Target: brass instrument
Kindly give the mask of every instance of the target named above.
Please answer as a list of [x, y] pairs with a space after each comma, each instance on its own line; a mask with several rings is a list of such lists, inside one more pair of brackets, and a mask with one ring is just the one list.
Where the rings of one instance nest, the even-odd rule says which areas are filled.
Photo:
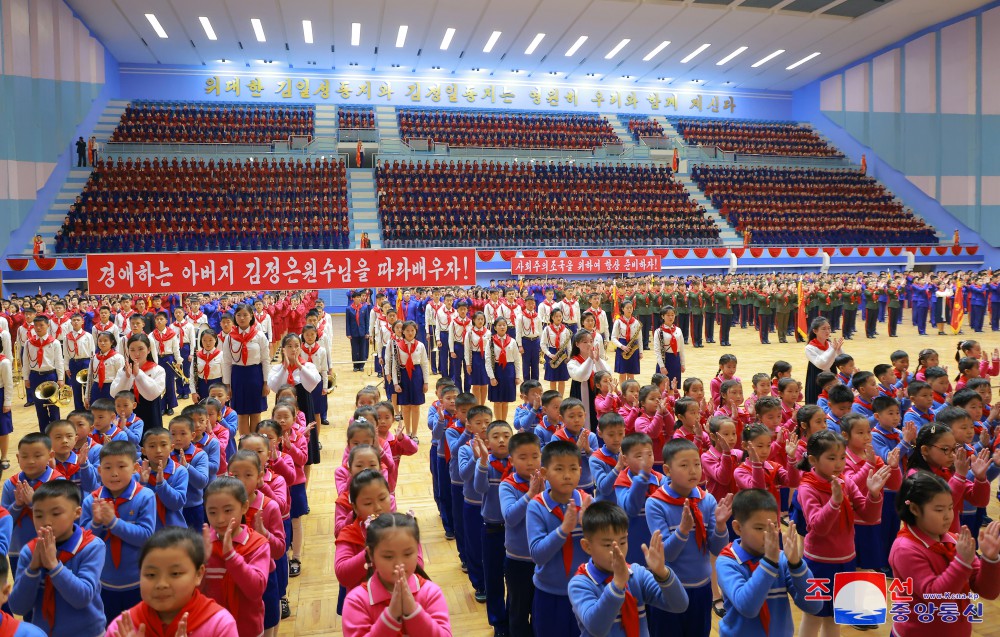
[[16, 394], [19, 399], [24, 399], [26, 396], [26, 392], [24, 386], [24, 380], [22, 370], [22, 366], [19, 348], [16, 344], [14, 346], [15, 354], [12, 360], [12, 381], [15, 385]]
[[556, 369], [568, 360], [570, 352], [569, 344], [571, 339], [567, 338], [564, 345], [562, 345], [557, 353], [549, 360], [549, 364], [552, 369]]
[[74, 378], [76, 383], [82, 386], [86, 386], [89, 380], [89, 368], [81, 370], [77, 372]]
[[177, 377], [179, 378], [184, 385], [188, 385], [190, 383], [190, 379], [185, 375], [183, 371], [183, 367], [182, 363], [175, 361], [170, 364]]
[[46, 381], [37, 386], [34, 391], [34, 395], [37, 400], [43, 403], [48, 403], [52, 405], [67, 406], [72, 402], [72, 389], [65, 384], [61, 389], [55, 381]]
[[637, 328], [622, 353], [622, 357], [624, 360], [628, 360], [641, 348], [642, 342], [642, 330]]
[[337, 375], [335, 371], [330, 370], [325, 388], [326, 393], [332, 393], [337, 386]]

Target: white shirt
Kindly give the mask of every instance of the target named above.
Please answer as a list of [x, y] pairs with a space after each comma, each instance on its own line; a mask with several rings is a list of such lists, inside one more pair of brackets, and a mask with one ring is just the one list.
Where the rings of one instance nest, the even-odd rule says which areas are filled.
[[376, 317], [376, 324], [373, 328], [372, 334], [373, 334], [376, 355], [382, 357], [387, 343], [391, 342], [393, 335], [392, 331], [387, 322]]
[[[505, 339], [495, 338], [490, 338], [486, 350], [486, 371], [488, 376], [491, 380], [495, 379], [495, 368], [501, 352], [505, 351], [508, 364], [514, 363], [515, 369], [515, 382], [523, 378], [522, 371], [522, 358], [518, 351], [518, 346], [516, 341], [507, 334]], [[505, 347], [498, 343], [497, 340], [503, 341], [507, 340]]]
[[59, 340], [62, 341], [68, 333], [72, 331], [71, 320], [69, 314], [64, 314], [61, 318], [53, 317], [49, 319], [50, 324], [49, 333]]
[[588, 357], [581, 362], [572, 357], [567, 363], [567, 370], [572, 380], [586, 384], [593, 374], [602, 371], [608, 371], [607, 366], [603, 360], [599, 359], [596, 363], [593, 359]]
[[443, 304], [437, 311], [437, 315], [436, 324], [439, 331], [449, 331], [453, 319], [457, 317], [456, 310], [446, 305]]
[[[22, 350], [22, 369], [26, 372], [43, 372], [56, 371], [58, 380], [63, 381], [65, 373], [63, 354], [61, 343], [56, 339], [43, 346], [43, 359], [40, 367], [37, 362], [38, 348], [28, 340]], [[51, 335], [47, 335], [43, 340], [47, 339]]]
[[602, 335], [605, 341], [610, 341], [610, 324], [606, 313], [603, 309], [587, 308], [584, 312], [584, 314], [590, 314], [594, 316], [597, 324], [595, 326], [598, 333]]
[[231, 336], [226, 338], [221, 348], [223, 352], [223, 361], [222, 376], [224, 384], [231, 385], [231, 371], [233, 365], [243, 366], [242, 357], [245, 346], [247, 357], [246, 366], [261, 366], [263, 378], [267, 378], [271, 370], [270, 365], [270, 344], [265, 334], [257, 329], [255, 334], [245, 345], [232, 336], [239, 334], [245, 334], [254, 329], [252, 325], [247, 331], [236, 328], [231, 332]]
[[178, 344], [179, 348], [183, 348], [186, 345], [191, 346], [194, 341], [194, 324], [186, 317], [180, 321], [174, 321], [169, 324], [178, 335]]
[[[542, 333], [542, 348], [564, 348], [568, 351], [570, 351], [573, 334], [566, 325], [560, 324], [561, 331], [557, 332], [552, 325], [546, 326]], [[542, 349], [548, 358], [549, 353], [547, 349]]]
[[199, 355], [199, 352], [207, 356], [211, 356], [215, 352], [219, 353], [208, 361], [208, 374], [207, 379], [216, 379], [223, 377], [223, 355], [220, 349], [217, 347], [212, 350], [207, 352], [203, 349], [193, 350], [190, 358], [191, 362], [191, 371], [189, 379], [189, 383], [192, 393], [197, 393], [197, 381], [206, 379], [204, 375], [205, 363]]
[[501, 302], [499, 309], [499, 317], [505, 318], [509, 326], [512, 326], [519, 315], [521, 310], [519, 306], [515, 304], [513, 307], [506, 304], [507, 303]]
[[805, 347], [805, 353], [810, 362], [822, 371], [830, 371], [833, 363], [838, 353], [833, 344], [828, 341], [828, 346], [825, 351], [820, 349], [813, 345], [809, 344]]
[[264, 332], [270, 342], [273, 335], [273, 326], [271, 316], [265, 311], [262, 312], [262, 317], [257, 315], [256, 311], [254, 311], [255, 320], [255, 324], [260, 331]]
[[449, 330], [449, 349], [453, 352], [455, 343], [464, 343], [467, 331], [472, 329], [472, 320], [467, 316], [463, 319], [456, 315], [450, 324]]
[[35, 330], [33, 325], [30, 326], [22, 325], [18, 328], [16, 340], [17, 344], [22, 350], [29, 337], [37, 336], [37, 332]]
[[5, 358], [0, 361], [0, 380], [4, 393], [3, 407], [12, 408], [12, 401], [15, 393], [13, 381], [12, 368], [12, 364], [10, 358]]
[[551, 312], [560, 305], [554, 301], [544, 300], [538, 307], [537, 309], [541, 323], [548, 325], [551, 321]]
[[[634, 315], [629, 322], [622, 317], [618, 318], [613, 325], [611, 336], [611, 343], [615, 349], [624, 349], [628, 347], [629, 341], [638, 338], [641, 346], [641, 338], [642, 326], [640, 321]], [[639, 336], [635, 336], [638, 332]]]
[[9, 331], [4, 332], [0, 332], [0, 348], [2, 348], [2, 353], [12, 360], [13, 360], [14, 354], [12, 349], [11, 338]]
[[[306, 391], [311, 392], [321, 382], [322, 378], [315, 365], [311, 363], [302, 363], [291, 373], [295, 384], [301, 384]], [[284, 364], [272, 366], [267, 377], [267, 385], [272, 391], [276, 392], [282, 387], [288, 384], [288, 371]]]
[[96, 344], [96, 342], [98, 337], [101, 332], [108, 332], [114, 335], [116, 342], [121, 341], [121, 331], [115, 323], [114, 320], [110, 320], [107, 324], [100, 323], [99, 321], [95, 321], [94, 326], [91, 333]]
[[[430, 365], [426, 350], [423, 344], [415, 340], [411, 342], [404, 342], [406, 346], [415, 346], [412, 356], [413, 365], [422, 367], [424, 378], [426, 383], [430, 375]], [[398, 363], [397, 365], [393, 365], [390, 371], [393, 384], [400, 385], [400, 377], [405, 374], [406, 364], [411, 357], [397, 344], [392, 347], [395, 350], [393, 355]]]
[[[168, 330], [155, 330], [149, 336], [151, 343], [153, 349], [157, 352], [158, 356], [173, 356], [175, 362], [181, 362], [179, 340], [179, 334], [176, 328], [168, 328], [173, 330], [173, 335], [169, 338], [164, 337]], [[159, 336], [164, 339], [162, 342], [156, 337]]]
[[540, 336], [542, 325], [540, 317], [537, 313], [532, 317], [525, 316], [525, 311], [521, 311], [515, 323], [516, 340], [521, 347], [523, 338], [534, 338]]
[[674, 351], [670, 345], [670, 336], [672, 332], [677, 348], [677, 354], [679, 358], [681, 367], [685, 366], [685, 359], [683, 334], [680, 328], [673, 324], [672, 329], [664, 331], [663, 325], [654, 331], [652, 347], [654, 358], [658, 363], [662, 362], [665, 353]]
[[133, 309], [126, 314], [124, 311], [119, 312], [114, 318], [114, 320], [120, 332], [124, 332], [128, 330], [129, 322], [129, 318], [133, 315], [138, 313]]
[[111, 385], [111, 396], [115, 395], [121, 391], [131, 391], [134, 386], [138, 388], [140, 396], [148, 401], [152, 401], [158, 398], [163, 394], [165, 386], [165, 371], [158, 365], [145, 372], [141, 371], [135, 376], [129, 376], [127, 370], [124, 366], [116, 375]]
[[307, 362], [313, 364], [321, 376], [326, 376], [329, 369], [329, 362], [327, 356], [327, 350], [318, 341], [312, 346], [316, 348], [310, 355], [311, 350], [307, 350], [308, 346], [303, 342], [301, 346], [303, 354]]
[[[124, 366], [125, 362], [123, 356], [115, 350], [110, 350], [114, 352], [108, 359], [104, 361], [105, 369], [105, 383], [112, 383]], [[95, 357], [91, 359], [87, 385], [85, 389], [85, 395], [89, 404], [92, 387], [99, 384], [98, 371], [100, 361], [97, 359], [95, 353]]]
[[486, 303], [483, 310], [487, 326], [492, 326], [496, 319], [502, 315], [502, 303], [498, 302], [495, 304], [491, 301]]
[[485, 328], [481, 334], [477, 334], [475, 328], [466, 329], [464, 344], [465, 348], [464, 358], [464, 362], [467, 366], [472, 364], [472, 352], [478, 352], [482, 349], [485, 358], [487, 346], [492, 336], [491, 332]]
[[424, 313], [425, 329], [430, 338], [436, 338], [433, 333], [435, 331], [431, 328], [436, 328], [437, 324], [437, 312], [442, 306], [441, 302], [433, 301], [426, 304]]
[[557, 305], [563, 312], [563, 322], [566, 323], [575, 324], [579, 322], [581, 314], [578, 299], [571, 299], [565, 298]]
[[63, 342], [64, 348], [63, 353], [66, 361], [77, 359], [89, 359], [94, 355], [95, 347], [93, 336], [89, 333], [81, 329], [79, 332], [71, 332], [66, 335]]

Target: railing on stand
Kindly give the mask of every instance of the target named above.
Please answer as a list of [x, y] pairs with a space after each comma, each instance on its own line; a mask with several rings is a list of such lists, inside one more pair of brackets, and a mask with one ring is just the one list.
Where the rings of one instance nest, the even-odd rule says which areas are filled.
[[355, 142], [360, 141], [368, 143], [378, 143], [380, 138], [378, 129], [341, 128], [338, 131], [338, 137], [340, 142]]

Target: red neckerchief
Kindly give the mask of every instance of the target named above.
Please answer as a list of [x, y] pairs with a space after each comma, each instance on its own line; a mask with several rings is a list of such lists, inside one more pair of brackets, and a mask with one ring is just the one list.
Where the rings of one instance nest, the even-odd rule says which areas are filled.
[[673, 326], [664, 325], [660, 328], [663, 334], [669, 334], [670, 340], [668, 344], [671, 352], [675, 355], [678, 353], [678, 344], [674, 332]]
[[[172, 466], [172, 460], [168, 457], [163, 469], [158, 473], [151, 471], [147, 485], [154, 488], [161, 479], [165, 484], [172, 475], [173, 471], [168, 469], [173, 469], [175, 465]], [[157, 494], [156, 498], [157, 514], [158, 518], [162, 524], [166, 525], [166, 511], [165, 506]]]
[[618, 459], [607, 450], [606, 445], [604, 445], [593, 452], [592, 457], [596, 457], [599, 461], [603, 462], [609, 466], [613, 467], [617, 466]]
[[564, 425], [556, 430], [553, 435], [555, 437], [573, 444], [577, 444], [579, 438], [578, 435], [574, 436], [566, 430], [565, 425]]
[[590, 308], [586, 311], [594, 316], [595, 322], [595, 331], [600, 331], [600, 315], [602, 311], [600, 308]]
[[320, 321], [316, 327], [317, 329], [317, 338], [320, 339], [324, 336], [323, 335], [325, 328], [325, 321]]
[[128, 611], [134, 626], [145, 626], [145, 636], [150, 637], [175, 637], [180, 620], [185, 617], [188, 634], [192, 634], [209, 620], [224, 609], [212, 599], [195, 589], [191, 598], [177, 614], [169, 625], [163, 624], [158, 613], [145, 602], [141, 602]]
[[202, 361], [202, 377], [205, 381], [209, 380], [211, 362], [221, 354], [221, 350], [216, 348], [210, 351], [212, 352], [207, 352], [203, 349], [196, 352], [196, 356]]
[[54, 335], [57, 340], [61, 336], [63, 327], [65, 326], [65, 322], [62, 319], [62, 317], [58, 317], [52, 316], [52, 320], [56, 323], [56, 327]]
[[123, 431], [115, 424], [113, 423], [105, 435], [97, 431], [93, 431], [90, 437], [94, 444], [99, 445], [103, 445], [105, 436], [111, 441], [116, 436]]
[[358, 547], [363, 550], [366, 544], [366, 531], [361, 526], [361, 520], [357, 520], [342, 528], [335, 541], [337, 543], [343, 542]]
[[[626, 584], [623, 601], [620, 610], [620, 619], [621, 627], [626, 637], [640, 637], [640, 625], [637, 601], [628, 589]], [[597, 569], [590, 559], [587, 563], [581, 564], [576, 573], [589, 578], [597, 585], [605, 586], [613, 581], [613, 575], [606, 575]]]
[[29, 336], [28, 342], [37, 349], [36, 360], [36, 367], [41, 368], [44, 361], [44, 348], [55, 341], [55, 338], [50, 334], [46, 335], [44, 342], [36, 336]]
[[200, 320], [203, 315], [204, 314], [200, 312], [196, 313], [192, 312], [188, 315], [192, 322], [196, 323]]
[[[72, 332], [67, 335], [67, 351], [73, 356], [79, 354], [78, 340], [87, 333], [81, 330], [80, 332]], [[72, 342], [72, 346], [68, 344]]]
[[824, 399], [829, 400], [829, 398], [827, 390], [824, 390], [820, 392], [819, 397]]
[[850, 383], [850, 376], [842, 372], [838, 372], [838, 379], [840, 380], [843, 385], [848, 386]]
[[902, 386], [904, 390], [908, 387], [908, 374], [904, 375], [902, 371], [893, 368], [893, 372], [897, 380], [902, 380], [903, 384]]
[[502, 482], [511, 484], [516, 490], [522, 493], [528, 493], [530, 486], [530, 481], [522, 481], [516, 472], [511, 471], [507, 476], [503, 478]]
[[576, 305], [576, 299], [564, 298], [564, 304], [567, 308], [567, 315], [571, 323], [574, 316], [573, 309]]
[[[90, 531], [78, 527], [67, 541], [62, 544], [69, 549], [57, 547], [57, 556], [59, 562], [65, 565], [96, 538]], [[50, 627], [54, 627], [56, 611], [56, 591], [50, 576], [46, 575], [44, 585], [42, 608], [43, 617], [48, 623]], [[38, 539], [34, 538], [28, 544], [30, 552], [34, 553]], [[79, 539], [75, 536], [79, 530]]]
[[293, 386], [297, 384], [294, 378], [294, 371], [300, 368], [303, 362], [300, 358], [293, 363], [295, 364], [286, 363], [287, 376], [286, 380], [288, 385]]
[[471, 332], [476, 335], [479, 339], [478, 350], [480, 354], [484, 354], [485, 348], [485, 344], [487, 329], [472, 329]]
[[866, 402], [859, 396], [854, 399], [854, 404], [860, 405], [860, 406], [869, 411], [873, 411], [872, 403]]
[[99, 322], [95, 322], [94, 327], [99, 332], [103, 332], [110, 331], [111, 328], [114, 327], [114, 323], [109, 320], [109, 322], [103, 324]]
[[[140, 368], [142, 372], [147, 373], [154, 368], [157, 367], [157, 364], [151, 361], [146, 361]], [[138, 403], [140, 399], [140, 393], [138, 387], [137, 382], [134, 381], [132, 390], [135, 397], [136, 402]]]
[[[106, 486], [96, 490], [91, 494], [94, 500], [110, 500], [114, 507], [116, 518], [119, 518], [118, 513], [121, 506], [130, 502], [139, 491], [143, 489], [142, 485], [135, 481], [118, 497], [112, 497]], [[108, 548], [112, 558], [112, 561], [116, 569], [120, 566], [122, 546], [122, 540], [118, 535], [112, 534], [110, 531], [105, 534], [107, 537]]]
[[496, 362], [501, 367], [506, 366], [507, 362], [507, 347], [511, 341], [510, 336], [505, 334], [502, 342], [499, 336], [495, 336], [492, 338], [492, 342], [499, 350]]
[[[241, 595], [239, 584], [236, 580], [236, 576], [228, 569], [224, 569], [222, 584], [223, 595], [220, 601], [225, 608], [235, 617], [239, 616], [240, 599]], [[235, 541], [233, 543], [233, 550], [239, 555], [244, 558], [267, 543], [264, 537], [249, 527], [244, 525], [243, 530], [248, 534], [246, 542], [242, 544]], [[225, 559], [222, 553], [222, 540], [217, 538], [213, 541], [211, 555], [219, 563], [225, 563]]]
[[[946, 558], [948, 566], [956, 557], [956, 536], [952, 533], [946, 533], [941, 540], [947, 539], [951, 541], [926, 542], [914, 534], [906, 523], [903, 522], [900, 529], [897, 534], [897, 538], [905, 538], [920, 544], [927, 544], [930, 551]], [[969, 583], [966, 579], [963, 583], [961, 592], [970, 592]], [[934, 573], [938, 576], [942, 573]]]
[[21, 622], [12, 616], [4, 612], [0, 611], [0, 637], [14, 637], [18, 631]]
[[555, 341], [554, 348], [559, 350], [562, 333], [568, 329], [564, 325], [560, 323], [559, 325], [550, 324], [549, 328], [555, 335]]
[[405, 366], [408, 378], [412, 380], [413, 374], [415, 367], [414, 358], [414, 354], [417, 348], [418, 342], [415, 340], [408, 343], [405, 341], [397, 341], [397, 345], [401, 352], [407, 355]]
[[171, 325], [177, 329], [177, 334], [179, 341], [179, 345], [182, 346], [184, 345], [184, 331], [185, 323], [178, 321], [174, 321]]
[[873, 429], [873, 433], [877, 432], [885, 438], [894, 442], [898, 444], [901, 440], [900, 433], [895, 429], [891, 432], [884, 429], [880, 424], [876, 424]]
[[934, 414], [925, 414], [914, 407], [910, 407], [907, 411], [907, 413], [912, 413], [916, 414], [921, 418], [929, 422], [934, 422]]
[[[564, 512], [560, 504], [551, 499], [549, 491], [545, 491], [535, 496], [534, 500], [542, 504], [561, 524], [564, 518]], [[565, 572], [568, 577], [571, 574], [574, 549], [574, 541], [572, 532], [567, 535], [562, 547], [562, 555]], [[571, 500], [578, 508], [582, 507], [584, 493], [579, 490], [574, 490]]]
[[318, 343], [313, 343], [311, 350], [309, 345], [303, 342], [301, 348], [304, 353], [305, 353], [307, 358], [306, 362], [313, 363], [313, 355], [317, 353], [320, 348]]
[[695, 522], [694, 530], [696, 543], [699, 550], [703, 552], [707, 551], [707, 531], [702, 513], [699, 506], [703, 496], [701, 490], [696, 486], [691, 495], [686, 498], [678, 496], [676, 497], [666, 493], [665, 486], [659, 488], [649, 496], [650, 497], [675, 506], [683, 506], [685, 501], [689, 503], [689, 507]]
[[530, 331], [533, 334], [535, 330], [535, 319], [537, 316], [537, 312], [530, 312], [527, 310], [522, 310], [522, 316], [529, 319]]
[[255, 323], [262, 323], [266, 317], [267, 316], [266, 312], [262, 312], [258, 314], [259, 313], [255, 312], [254, 311]]
[[360, 328], [360, 312], [362, 307], [360, 303], [354, 302], [351, 305], [351, 307], [354, 311], [355, 315], [356, 325]]
[[[769, 635], [770, 614], [766, 598], [759, 611], [758, 616], [766, 636]], [[739, 559], [732, 548], [732, 542], [720, 552], [719, 558], [723, 557], [732, 559], [740, 564]], [[751, 577], [759, 564], [759, 560], [751, 559], [741, 563], [748, 567]]]
[[829, 340], [821, 344], [818, 340], [814, 338], [814, 339], [810, 340], [809, 345], [811, 345], [822, 351], [826, 351], [830, 346]]
[[240, 351], [240, 356], [242, 365], [247, 365], [248, 359], [248, 351], [247, 347], [249, 342], [255, 337], [257, 333], [256, 326], [254, 325], [248, 329], [246, 333], [241, 333], [239, 329], [235, 329], [230, 332], [229, 335], [233, 340], [241, 344]]
[[947, 399], [946, 396], [935, 391], [933, 393], [933, 398], [935, 402], [940, 403], [945, 403]]
[[[664, 478], [664, 475], [654, 470], [649, 471], [651, 477], [647, 489], [647, 496], [651, 496], [658, 489]], [[633, 482], [633, 478], [629, 469], [620, 473], [614, 484], [615, 487], [631, 488]]]
[[103, 388], [106, 381], [106, 361], [117, 353], [114, 349], [110, 349], [107, 353], [98, 353], [94, 355], [97, 362], [96, 370], [96, 374], [99, 387]]
[[165, 353], [165, 344], [176, 335], [171, 327], [167, 327], [164, 331], [154, 330], [152, 333], [153, 338], [157, 341], [160, 355], [163, 356]]
[[[596, 387], [594, 379], [595, 377], [595, 373], [596, 372], [592, 371], [588, 380], [589, 386], [591, 393], [595, 392]], [[572, 361], [573, 360], [580, 364], [584, 364], [586, 359], [579, 355], [573, 357]], [[581, 331], [586, 331], [585, 329]]]
[[[60, 461], [56, 459], [56, 466], [66, 479], [71, 479], [75, 474], [79, 472], [78, 455], [73, 451], [71, 451], [66, 461]], [[2, 514], [0, 514], [0, 518], [3, 518]]]
[[634, 316], [627, 319], [623, 318], [619, 320], [625, 325], [625, 331], [624, 340], [628, 343], [631, 339], [631, 334], [632, 326], [636, 321]]
[[513, 466], [509, 459], [510, 458], [496, 459], [493, 454], [489, 454], [488, 459], [490, 466], [500, 474], [501, 481], [513, 472]]
[[[851, 528], [854, 524], [855, 514], [852, 503], [846, 493], [840, 507], [841, 512], [838, 517], [839, 527], [836, 531], [841, 532]], [[820, 477], [814, 473], [814, 471], [810, 471], [801, 476], [801, 485], [810, 485], [818, 491], [829, 496], [832, 494], [832, 489], [831, 482]]]

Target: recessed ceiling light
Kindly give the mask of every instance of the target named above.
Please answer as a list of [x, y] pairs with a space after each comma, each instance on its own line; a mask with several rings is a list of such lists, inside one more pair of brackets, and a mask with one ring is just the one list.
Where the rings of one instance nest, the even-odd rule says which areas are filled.
[[681, 60], [681, 63], [688, 63], [712, 45], [708, 43], [704, 43], [698, 48], [690, 54]]
[[266, 40], [264, 32], [262, 26], [261, 20], [257, 18], [253, 18], [251, 21], [252, 26], [256, 36], [257, 42], [265, 42]]
[[397, 48], [401, 48], [405, 46], [405, 41], [408, 29], [408, 25], [400, 25], [397, 36], [395, 45]]
[[313, 37], [312, 24], [310, 20], [303, 20], [302, 23], [304, 40], [306, 44], [313, 44]]
[[542, 33], [538, 33], [531, 42], [525, 51], [525, 55], [530, 55], [533, 53], [544, 38], [546, 34]]
[[391, 67], [394, 68], [400, 68], [401, 65], [399, 64], [392, 64]]
[[167, 34], [159, 22], [155, 15], [151, 13], [147, 13], [145, 16], [158, 36], [163, 39], [169, 38]]
[[621, 51], [631, 40], [627, 38], [621, 40], [609, 53], [605, 55], [605, 59], [611, 59]]
[[361, 24], [356, 22], [351, 24], [351, 46], [360, 46], [361, 30]]
[[785, 52], [783, 49], [779, 49], [758, 61], [751, 66], [751, 68], [757, 68]]
[[589, 77], [599, 77], [602, 75], [599, 73], [594, 73], [593, 72], [585, 74]]
[[229, 63], [229, 60], [223, 58], [218, 60], [221, 63]]
[[521, 74], [523, 71], [520, 69], [512, 69], [511, 72], [513, 74]]
[[214, 41], [218, 39], [211, 24], [208, 17], [203, 16], [199, 18], [208, 39]]
[[786, 66], [786, 70], [792, 70], [805, 63], [820, 55], [820, 52], [815, 52], [811, 54], [787, 67]]
[[647, 62], [651, 60], [670, 44], [670, 41], [663, 41], [655, 48], [643, 58], [643, 61], [647, 61]]
[[589, 36], [580, 36], [576, 41], [565, 54], [565, 56], [569, 57], [575, 54], [578, 50], [587, 40]]
[[358, 63], [354, 62], [350, 63], [349, 62], [349, 66], [353, 67], [357, 67], [358, 65]]
[[449, 47], [456, 30], [455, 28], [447, 28], [444, 36], [441, 43], [440, 48], [442, 50], [447, 50]]
[[633, 77], [630, 75], [624, 75], [623, 74], [622, 79], [630, 79]]
[[746, 46], [741, 46], [731, 53], [716, 63], [717, 66], [721, 66], [724, 65], [733, 59], [747, 50], [749, 48]]
[[500, 37], [502, 33], [501, 31], [493, 31], [483, 50], [484, 53], [490, 53], [494, 47]]

